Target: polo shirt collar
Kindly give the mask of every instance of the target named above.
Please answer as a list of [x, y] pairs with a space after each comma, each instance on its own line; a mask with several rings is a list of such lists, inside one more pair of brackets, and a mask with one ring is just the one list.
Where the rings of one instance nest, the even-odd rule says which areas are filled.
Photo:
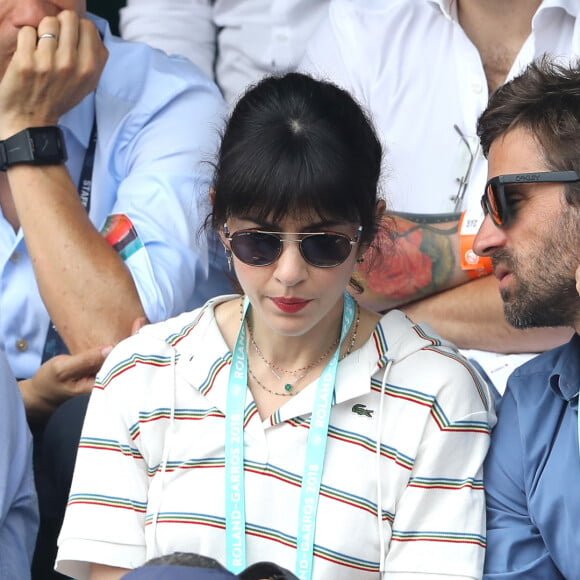
[[549, 380], [550, 386], [556, 395], [568, 402], [572, 401], [578, 394], [580, 386], [580, 336], [576, 333], [568, 344], [564, 347], [556, 360], [551, 374]]

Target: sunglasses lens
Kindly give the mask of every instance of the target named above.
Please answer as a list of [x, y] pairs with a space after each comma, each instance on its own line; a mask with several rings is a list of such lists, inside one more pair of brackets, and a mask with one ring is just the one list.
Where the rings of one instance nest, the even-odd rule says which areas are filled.
[[322, 234], [318, 235], [306, 236], [301, 243], [301, 248], [304, 258], [313, 265], [319, 267], [331, 267], [336, 266], [342, 263], [347, 259], [351, 252], [352, 247], [347, 237], [334, 234]]
[[280, 254], [282, 243], [279, 238], [271, 234], [256, 232], [240, 232], [233, 235], [230, 244], [231, 250], [239, 260], [249, 265], [256, 266], [265, 266], [274, 262]]
[[486, 193], [486, 201], [485, 206], [495, 224], [499, 226], [503, 225], [504, 220], [503, 217], [503, 213], [501, 209], [500, 195], [501, 195], [499, 190], [501, 185], [497, 183], [490, 182], [487, 186]]

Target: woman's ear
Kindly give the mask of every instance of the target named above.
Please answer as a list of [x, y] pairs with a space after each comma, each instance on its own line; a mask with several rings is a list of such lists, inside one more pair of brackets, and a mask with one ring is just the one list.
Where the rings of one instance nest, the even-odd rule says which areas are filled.
[[[384, 199], [380, 199], [376, 201], [375, 210], [375, 224], [378, 229], [378, 235], [380, 235], [381, 229], [381, 225], [383, 221], [386, 211], [386, 203]], [[357, 263], [363, 263], [365, 260], [365, 254], [369, 249], [371, 245], [372, 241], [364, 244], [359, 245], [357, 257]]]
[[209, 190], [209, 199], [212, 209], [215, 203], [215, 190], [213, 186], [211, 186]]
[[380, 199], [376, 201], [375, 217], [376, 215], [377, 222], [381, 220], [386, 211], [386, 203], [384, 199]]
[[229, 246], [227, 242], [227, 235], [224, 231], [224, 226], [221, 226], [217, 231], [217, 233], [223, 246], [224, 246], [224, 249], [228, 250]]

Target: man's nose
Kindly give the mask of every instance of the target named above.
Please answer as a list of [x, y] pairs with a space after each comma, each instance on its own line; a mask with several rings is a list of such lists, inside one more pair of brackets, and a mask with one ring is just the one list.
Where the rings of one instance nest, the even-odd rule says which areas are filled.
[[491, 256], [499, 248], [505, 244], [505, 235], [503, 230], [495, 225], [489, 215], [486, 215], [474, 240], [473, 249], [478, 256]]
[[14, 0], [13, 5], [14, 3], [12, 18], [14, 26], [18, 28], [25, 26], [31, 26], [36, 28], [40, 22], [45, 16], [50, 15], [52, 16], [57, 14], [59, 10], [50, 10], [48, 7], [46, 2], [41, 0]]

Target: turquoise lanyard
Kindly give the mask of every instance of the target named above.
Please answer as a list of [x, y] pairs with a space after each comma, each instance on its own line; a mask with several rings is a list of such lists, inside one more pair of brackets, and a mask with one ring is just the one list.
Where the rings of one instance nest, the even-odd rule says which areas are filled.
[[[354, 299], [345, 291], [344, 297], [341, 336], [338, 347], [319, 378], [309, 428], [300, 499], [296, 553], [296, 575], [301, 580], [310, 580], [312, 573], [316, 517], [325, 456], [328, 429], [341, 346], [350, 329], [355, 313]], [[229, 570], [237, 574], [246, 568], [245, 517], [244, 434], [244, 417], [247, 381], [246, 327], [242, 321], [234, 349], [229, 377], [226, 410], [225, 475], [226, 481], [226, 564]], [[242, 313], [244, 321], [250, 303], [246, 297]]]

